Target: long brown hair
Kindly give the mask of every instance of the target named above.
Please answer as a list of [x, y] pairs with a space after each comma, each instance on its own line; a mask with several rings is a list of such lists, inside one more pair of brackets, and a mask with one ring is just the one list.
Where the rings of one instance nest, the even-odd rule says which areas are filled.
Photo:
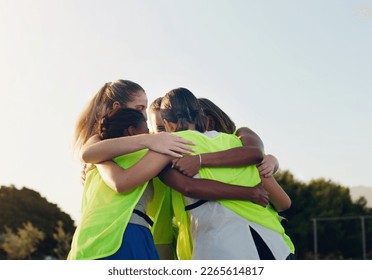
[[200, 104], [203, 109], [204, 115], [207, 117], [211, 117], [214, 121], [214, 125], [216, 126], [212, 129], [219, 132], [223, 132], [225, 133], [232, 134], [234, 133], [236, 129], [236, 125], [235, 124], [229, 116], [220, 108], [214, 103], [208, 99], [206, 98], [200, 98], [198, 99]]
[[102, 86], [100, 89], [87, 105], [79, 117], [75, 127], [74, 144], [76, 148], [80, 149], [90, 137], [97, 133], [98, 130], [99, 120], [112, 109], [115, 102], [119, 102], [120, 106], [125, 108], [127, 103], [133, 101], [137, 95], [145, 90], [138, 84], [128, 80], [118, 80], [114, 82], [109, 82]]
[[202, 119], [203, 112], [201, 107], [199, 104], [198, 99], [194, 96], [192, 92], [185, 88], [178, 88], [172, 90], [165, 95], [162, 100], [160, 112], [163, 119], [167, 120], [168, 122], [177, 123], [176, 131], [180, 131], [188, 129], [189, 124], [195, 124], [195, 129], [201, 132], [205, 132], [205, 127], [204, 123]]
[[152, 112], [156, 112], [160, 110], [161, 104], [163, 97], [159, 97], [157, 98], [150, 104], [149, 108]]

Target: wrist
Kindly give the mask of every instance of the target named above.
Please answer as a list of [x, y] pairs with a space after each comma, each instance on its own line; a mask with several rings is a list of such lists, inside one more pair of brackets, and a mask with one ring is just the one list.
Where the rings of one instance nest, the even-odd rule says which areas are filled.
[[152, 139], [153, 134], [140, 134], [142, 135], [137, 135], [138, 139], [136, 139], [136, 141], [140, 146], [141, 149], [145, 149], [146, 148], [150, 149], [151, 143], [150, 145], [151, 141], [152, 143], [151, 138], [154, 142], [154, 139]]
[[201, 169], [203, 164], [202, 158], [201, 154], [198, 154], [199, 158], [199, 169]]

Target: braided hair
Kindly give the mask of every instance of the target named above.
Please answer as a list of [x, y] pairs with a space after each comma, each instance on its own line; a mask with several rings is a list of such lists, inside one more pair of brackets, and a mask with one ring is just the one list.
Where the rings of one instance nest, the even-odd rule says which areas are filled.
[[138, 128], [141, 123], [146, 121], [143, 114], [139, 111], [134, 109], [124, 108], [118, 108], [111, 111], [107, 114], [100, 120], [99, 125], [98, 135], [102, 140], [111, 138], [115, 138], [125, 136], [129, 136], [128, 129], [131, 126]]

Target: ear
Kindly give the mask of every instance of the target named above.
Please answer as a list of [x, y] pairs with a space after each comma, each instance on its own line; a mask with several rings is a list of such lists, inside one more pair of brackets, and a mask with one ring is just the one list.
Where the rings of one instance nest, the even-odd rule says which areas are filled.
[[174, 123], [166, 121], [168, 120], [163, 119], [163, 121], [165, 128], [167, 132], [175, 132], [177, 127], [178, 126]]
[[116, 109], [122, 106], [121, 105], [118, 101], [117, 102], [116, 100], [113, 104], [112, 109]]
[[136, 128], [133, 126], [129, 126], [127, 130], [128, 134], [128, 136], [131, 136], [136, 135]]

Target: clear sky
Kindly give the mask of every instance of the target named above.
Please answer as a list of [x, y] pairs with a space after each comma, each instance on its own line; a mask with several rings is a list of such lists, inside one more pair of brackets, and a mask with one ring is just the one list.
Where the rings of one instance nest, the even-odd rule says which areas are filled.
[[76, 119], [88, 101], [105, 82], [120, 79], [129, 79], [142, 85], [146, 91], [150, 102], [175, 87], [186, 87], [199, 97], [210, 98], [233, 118], [238, 126], [248, 126], [258, 133], [265, 143], [266, 152], [276, 155], [282, 169], [289, 169], [297, 179], [305, 181], [323, 177], [348, 187], [359, 186], [372, 186], [371, 158], [372, 150], [372, 1], [218, 1], [124, 0], [112, 1], [0, 0], [0, 117], [1, 127], [0, 164], [0, 184], [30, 187], [79, 221], [82, 189], [80, 182], [80, 163], [71, 151], [72, 135]]

